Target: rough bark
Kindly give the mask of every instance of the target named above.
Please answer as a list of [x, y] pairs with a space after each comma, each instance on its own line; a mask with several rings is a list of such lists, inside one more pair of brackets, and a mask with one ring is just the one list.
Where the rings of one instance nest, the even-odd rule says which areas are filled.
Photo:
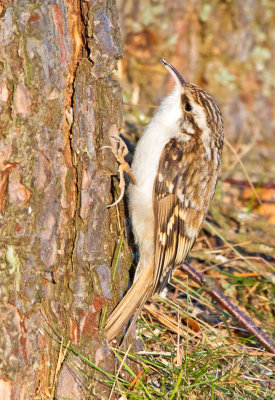
[[[1, 399], [55, 398], [78, 399], [92, 398], [92, 371], [75, 356], [60, 347], [59, 340], [67, 344], [105, 370], [113, 369], [113, 359], [106, 345], [100, 323], [102, 312], [108, 304], [117, 302], [127, 283], [126, 258], [120, 255], [117, 274], [113, 287], [111, 271], [117, 256], [119, 242], [125, 231], [120, 225], [118, 210], [105, 208], [111, 201], [111, 174], [116, 173], [116, 162], [108, 149], [101, 151], [102, 146], [108, 144], [108, 129], [113, 124], [121, 125], [121, 89], [111, 76], [118, 59], [122, 57], [122, 47], [114, 0], [89, 1], [67, 0], [29, 2], [25, 0], [0, 2], [0, 140], [0, 204], [1, 208], [0, 229], [0, 287], [1, 309], [0, 342], [0, 385]], [[127, 254], [127, 248], [123, 246], [123, 255]]]

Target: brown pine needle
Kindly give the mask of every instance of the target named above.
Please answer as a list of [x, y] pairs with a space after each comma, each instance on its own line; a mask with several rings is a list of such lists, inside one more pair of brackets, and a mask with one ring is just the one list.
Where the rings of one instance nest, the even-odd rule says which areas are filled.
[[140, 370], [137, 375], [137, 377], [132, 380], [128, 389], [131, 389], [129, 388], [133, 389], [137, 387], [139, 383], [139, 380], [142, 376], [144, 372], [144, 370]]

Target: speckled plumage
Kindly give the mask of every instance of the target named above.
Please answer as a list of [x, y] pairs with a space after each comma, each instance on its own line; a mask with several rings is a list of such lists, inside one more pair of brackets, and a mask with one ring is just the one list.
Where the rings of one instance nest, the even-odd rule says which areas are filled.
[[183, 263], [194, 243], [201, 227], [214, 194], [219, 173], [223, 143], [223, 123], [219, 107], [210, 94], [193, 84], [186, 83], [174, 68], [163, 59], [163, 63], [175, 78], [176, 86], [172, 94], [165, 99], [144, 133], [137, 146], [132, 166], [132, 170], [137, 182], [129, 187], [129, 202], [134, 234], [140, 251], [140, 259], [136, 272], [134, 284], [111, 315], [106, 326], [107, 338], [112, 339], [127, 323], [132, 314], [137, 315], [145, 301], [156, 292], [160, 292], [170, 278], [175, 268]]

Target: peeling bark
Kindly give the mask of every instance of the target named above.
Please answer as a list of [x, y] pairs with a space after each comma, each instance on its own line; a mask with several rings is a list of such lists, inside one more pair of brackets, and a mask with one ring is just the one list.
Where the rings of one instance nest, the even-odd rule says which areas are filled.
[[127, 267], [129, 263], [129, 252], [125, 244], [119, 260], [118, 270], [113, 289], [111, 272], [117, 252], [119, 242], [125, 230], [119, 221], [116, 210], [105, 208], [111, 201], [111, 175], [116, 173], [117, 166], [114, 158], [107, 149], [101, 150], [102, 145], [108, 144], [108, 130], [113, 123], [120, 127], [122, 120], [121, 108], [122, 100], [120, 87], [110, 76], [122, 55], [122, 48], [116, 10], [114, 1], [89, 1], [67, 0], [30, 2], [25, 0], [0, 3], [0, 187], [1, 203], [0, 234], [0, 282], [1, 312], [0, 341], [0, 390], [3, 399], [53, 398], [53, 392], [57, 398], [83, 399], [101, 396], [91, 389], [93, 371], [68, 351], [58, 367], [63, 352], [58, 341], [68, 344], [105, 370], [112, 370], [114, 361], [105, 342], [100, 323], [102, 311], [109, 304], [117, 302], [127, 285]]

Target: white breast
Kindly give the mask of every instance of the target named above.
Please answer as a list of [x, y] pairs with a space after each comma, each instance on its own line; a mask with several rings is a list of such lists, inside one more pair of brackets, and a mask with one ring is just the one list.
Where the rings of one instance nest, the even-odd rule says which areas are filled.
[[177, 86], [172, 93], [163, 101], [158, 111], [152, 119], [138, 143], [136, 149], [132, 165], [132, 170], [137, 182], [137, 185], [130, 185], [129, 190], [130, 210], [135, 238], [140, 247], [148, 247], [148, 251], [151, 251], [153, 244], [154, 225], [152, 197], [154, 181], [157, 173], [160, 157], [164, 147], [169, 140], [177, 135], [178, 131], [178, 122], [181, 117], [180, 98], [180, 94]]

